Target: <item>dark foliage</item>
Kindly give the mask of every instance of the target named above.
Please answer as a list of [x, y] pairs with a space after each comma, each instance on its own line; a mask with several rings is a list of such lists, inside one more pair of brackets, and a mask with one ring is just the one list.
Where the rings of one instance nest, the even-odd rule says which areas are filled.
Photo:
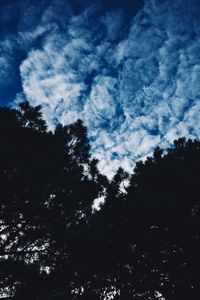
[[[131, 178], [121, 167], [110, 182], [97, 169], [98, 161], [91, 158], [86, 129], [80, 120], [73, 124], [66, 126], [57, 125], [54, 132], [48, 132], [41, 113], [41, 107], [31, 107], [27, 101], [20, 104], [18, 109], [0, 108], [0, 290], [0, 294], [6, 293], [16, 300], [26, 300], [97, 299], [157, 299], [176, 300], [200, 299], [200, 199], [199, 195], [200, 177], [200, 142], [182, 139], [175, 141], [173, 147], [164, 152], [160, 148], [156, 148], [152, 157], [147, 158], [145, 162], [138, 162]], [[93, 210], [94, 199], [104, 195], [105, 201], [99, 212]]]
[[173, 147], [164, 153], [159, 147], [155, 149], [153, 157], [149, 157], [145, 162], [138, 162], [131, 178], [127, 193], [120, 198], [108, 195], [108, 198], [116, 203], [111, 206], [108, 199], [104, 208], [101, 212], [101, 224], [106, 224], [104, 231], [108, 236], [105, 251], [109, 256], [109, 264], [102, 264], [104, 271], [108, 273], [113, 280], [112, 284], [120, 290], [119, 299], [157, 299], [159, 294], [161, 299], [171, 300], [180, 299], [200, 299], [200, 284], [199, 280], [200, 260], [200, 199], [199, 195], [200, 173], [200, 142], [181, 138], [175, 142]]
[[26, 102], [19, 105], [18, 110], [4, 108], [0, 110], [0, 192], [1, 196], [0, 201], [1, 208], [0, 213], [0, 276], [1, 288], [9, 288], [16, 299], [40, 299], [58, 297], [69, 294], [79, 279], [77, 268], [73, 263], [72, 250], [76, 245], [76, 240], [81, 238], [81, 230], [85, 230], [90, 220], [93, 202], [102, 192], [107, 181], [105, 177], [98, 173], [95, 161], [90, 158], [86, 129], [80, 120], [69, 126], [57, 126], [54, 133], [47, 132], [45, 123], [41, 117], [40, 107], [32, 107]]

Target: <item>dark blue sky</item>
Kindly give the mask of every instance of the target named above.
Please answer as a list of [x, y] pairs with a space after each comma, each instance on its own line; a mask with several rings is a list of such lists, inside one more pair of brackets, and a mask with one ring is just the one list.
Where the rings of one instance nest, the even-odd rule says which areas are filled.
[[140, 0], [134, 1], [108, 0], [0, 0], [0, 105], [15, 105], [26, 98], [33, 105], [42, 104], [44, 115], [51, 129], [57, 121], [66, 124], [82, 118], [87, 126], [89, 135], [93, 143], [92, 151], [101, 161], [100, 168], [110, 175], [120, 164], [129, 171], [133, 166], [135, 161], [150, 154], [155, 146], [167, 147], [177, 138], [181, 136], [199, 138], [200, 118], [200, 2], [196, 0]]
[[[34, 39], [25, 45], [18, 43], [19, 36], [23, 35], [23, 33], [34, 31], [40, 21], [42, 16], [48, 8], [52, 5], [54, 16], [51, 16], [49, 22], [55, 22], [59, 27], [60, 31], [65, 30], [65, 17], [78, 15], [82, 13], [92, 5], [96, 5], [97, 9], [96, 15], [101, 16], [107, 12], [121, 9], [123, 12], [127, 23], [125, 27], [127, 29], [131, 19], [143, 5], [143, 0], [128, 1], [116, 0], [96, 0], [98, 1], [90, 0], [89, 1], [75, 0], [68, 1], [62, 0], [53, 1], [41, 0], [34, 1], [28, 0], [1, 0], [0, 5], [0, 36], [2, 41], [7, 40], [8, 39], [12, 45], [9, 49], [5, 45], [1, 51], [7, 53], [11, 61], [11, 65], [5, 67], [3, 78], [0, 83], [0, 105], [8, 104], [14, 100], [16, 93], [23, 91], [22, 90], [22, 86], [19, 70], [20, 64], [26, 57], [31, 48], [40, 48], [45, 34]], [[92, 26], [93, 21], [95, 21], [95, 16], [92, 16], [90, 21]]]

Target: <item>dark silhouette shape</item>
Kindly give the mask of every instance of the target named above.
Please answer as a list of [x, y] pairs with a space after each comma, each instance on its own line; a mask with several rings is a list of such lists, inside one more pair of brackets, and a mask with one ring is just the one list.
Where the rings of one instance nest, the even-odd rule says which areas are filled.
[[[156, 148], [153, 157], [149, 157], [145, 162], [138, 162], [131, 178], [127, 193], [121, 200], [121, 205], [115, 206], [116, 212], [106, 204], [109, 210], [105, 213], [102, 209], [101, 227], [106, 219], [107, 224], [105, 232], [110, 228], [108, 235], [105, 252], [110, 254], [110, 271], [107, 265], [102, 264], [104, 270], [108, 272], [112, 279], [114, 275], [113, 285], [117, 287], [120, 291], [119, 299], [157, 299], [158, 295], [163, 299], [200, 299], [199, 267], [200, 259], [200, 204], [199, 189], [200, 167], [200, 142], [182, 138], [174, 142], [174, 146], [164, 153], [160, 148]], [[116, 196], [112, 199], [116, 201]]]
[[8, 288], [11, 294], [16, 299], [44, 299], [70, 295], [77, 280], [76, 267], [72, 265], [72, 245], [76, 245], [76, 239], [80, 238], [81, 227], [86, 228], [92, 212], [92, 203], [102, 192], [107, 181], [105, 177], [98, 172], [94, 162], [90, 157], [86, 129], [80, 120], [69, 126], [57, 126], [54, 133], [47, 132], [45, 123], [42, 119], [40, 107], [32, 107], [26, 102], [20, 104], [18, 109], [0, 108], [0, 189], [1, 193], [0, 228], [1, 237], [0, 244], [0, 280], [2, 290]]
[[[33, 300], [90, 299], [94, 300], [107, 299], [138, 299], [195, 300], [200, 299], [200, 205], [199, 189], [200, 171], [200, 142], [182, 138], [174, 142], [173, 147], [165, 151], [157, 147], [152, 157], [148, 157], [145, 162], [138, 162], [131, 177], [120, 167], [111, 181], [101, 174], [97, 168], [98, 160], [91, 158], [87, 132], [81, 120], [66, 126], [57, 125], [54, 132], [49, 132], [41, 113], [41, 106], [31, 107], [28, 102], [24, 102], [16, 109], [0, 108], [0, 295], [5, 295], [16, 300]], [[105, 202], [99, 211], [92, 211], [94, 199], [104, 195]]]

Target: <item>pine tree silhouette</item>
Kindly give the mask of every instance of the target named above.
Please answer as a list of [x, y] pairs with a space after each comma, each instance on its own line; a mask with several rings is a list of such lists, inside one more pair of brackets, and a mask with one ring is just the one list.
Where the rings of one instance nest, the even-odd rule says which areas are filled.
[[[138, 162], [131, 177], [120, 167], [110, 182], [98, 169], [98, 160], [91, 157], [87, 131], [81, 120], [67, 126], [57, 125], [54, 132], [49, 132], [43, 119], [40, 106], [31, 107], [28, 102], [23, 102], [16, 109], [0, 108], [0, 260], [0, 295], [6, 294], [14, 300], [56, 300], [67, 299], [71, 300], [88, 299], [96, 300], [107, 299], [157, 299], [176, 300], [200, 299], [200, 204], [199, 189], [200, 167], [200, 141], [194, 140], [178, 139], [171, 148], [164, 151], [157, 147], [152, 157], [148, 157], [144, 162]], [[98, 212], [93, 210], [94, 200], [103, 196], [105, 201]]]
[[104, 188], [99, 180], [103, 178], [98, 172], [90, 174], [92, 160], [89, 153], [90, 148], [87, 138], [87, 131], [80, 120], [71, 125], [65, 126], [58, 125], [54, 133], [48, 132], [40, 111], [41, 107], [31, 107], [28, 102], [20, 104], [18, 109], [0, 108], [0, 134], [1, 138], [0, 147], [0, 188], [1, 192], [0, 231], [1, 235], [0, 246], [1, 288], [8, 288], [15, 299], [48, 299], [70, 295], [79, 280], [75, 264], [73, 266], [72, 249], [77, 245], [77, 239], [81, 239], [81, 232], [88, 224], [92, 211], [93, 202]]

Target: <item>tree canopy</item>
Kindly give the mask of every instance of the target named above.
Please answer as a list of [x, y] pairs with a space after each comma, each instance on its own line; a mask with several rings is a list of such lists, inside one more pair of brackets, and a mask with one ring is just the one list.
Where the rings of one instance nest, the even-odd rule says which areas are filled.
[[[156, 148], [153, 155], [144, 161], [137, 162], [132, 175], [128, 174], [120, 167], [111, 181], [98, 171], [98, 161], [91, 156], [89, 142], [87, 136], [87, 129], [80, 120], [70, 125], [57, 125], [53, 132], [49, 131], [43, 119], [40, 106], [31, 107], [28, 102], [22, 102], [16, 109], [0, 108], [0, 298], [6, 295], [17, 300], [30, 299], [34, 300], [89, 299], [149, 299], [184, 300], [200, 298], [200, 198], [199, 194], [200, 162], [200, 141], [183, 138], [176, 140], [171, 148], [166, 150]], [[94, 200], [102, 196], [105, 200], [99, 211], [93, 209]]]

